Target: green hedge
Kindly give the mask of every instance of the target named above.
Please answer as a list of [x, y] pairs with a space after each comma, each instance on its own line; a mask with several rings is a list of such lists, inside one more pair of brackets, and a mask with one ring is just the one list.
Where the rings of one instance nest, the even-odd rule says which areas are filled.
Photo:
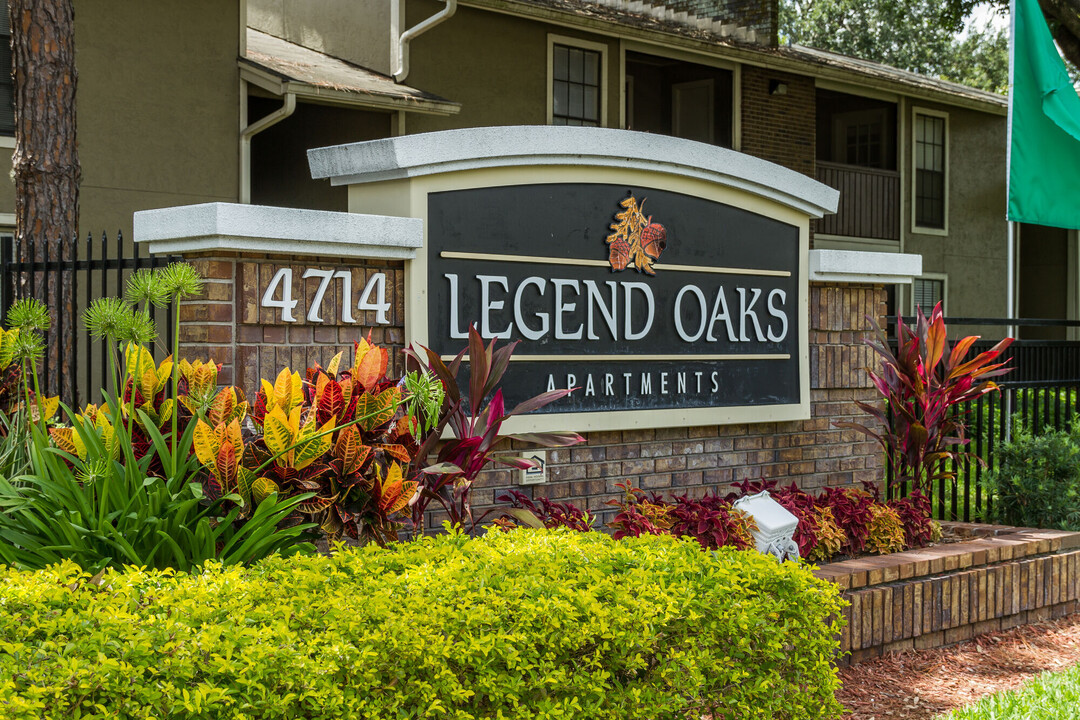
[[325, 557], [270, 558], [250, 568], [209, 566], [199, 575], [137, 570], [107, 574], [96, 583], [69, 564], [35, 572], [4, 571], [0, 576], [0, 717], [247, 718], [577, 718], [593, 720], [608, 718], [819, 718], [836, 716], [834, 654], [841, 603], [834, 585], [814, 578], [806, 567], [743, 551], [702, 552], [696, 542], [655, 536], [615, 541], [600, 533], [520, 530], [473, 539], [449, 534], [383, 549], [373, 546]]

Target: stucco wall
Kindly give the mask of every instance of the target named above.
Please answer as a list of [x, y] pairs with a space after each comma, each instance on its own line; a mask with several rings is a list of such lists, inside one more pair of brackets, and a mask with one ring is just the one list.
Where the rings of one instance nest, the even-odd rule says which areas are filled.
[[385, 74], [390, 74], [390, 0], [279, 0], [248, 0], [248, 25], [272, 35], [352, 62]]
[[109, 0], [80, 5], [76, 18], [76, 60], [79, 73], [78, 100], [78, 136], [83, 173], [80, 226], [83, 230], [122, 229], [129, 236], [133, 210], [214, 201], [236, 201], [238, 184], [238, 70], [239, 4], [220, 0], [164, 0], [152, 3], [134, 3], [123, 0]]
[[[1004, 317], [1006, 312], [1006, 294], [1007, 226], [1005, 220], [1005, 163], [1006, 117], [927, 103], [907, 101], [903, 105], [905, 115], [902, 160], [906, 169], [902, 191], [904, 198], [902, 220], [906, 234], [904, 251], [923, 255], [923, 273], [944, 273], [948, 275], [947, 314], [954, 316]], [[913, 106], [949, 112], [949, 163], [948, 234], [944, 236], [918, 232], [912, 224], [912, 142]]]
[[[238, 73], [239, 3], [220, 0], [163, 0], [152, 3], [135, 3], [124, 0], [100, 0], [80, 4], [76, 16], [77, 111], [79, 152], [82, 169], [80, 228], [83, 236], [88, 231], [131, 234], [132, 211], [143, 209], [237, 198], [238, 176], [237, 132], [239, 107]], [[0, 184], [0, 213], [14, 212], [14, 186], [7, 179]]]
[[[466, 127], [546, 123], [547, 83], [547, 37], [550, 33], [607, 44], [607, 75], [604, 79], [608, 97], [608, 127], [617, 127], [619, 118], [618, 41], [509, 16], [459, 6], [456, 15], [449, 21], [420, 36], [411, 45], [411, 72], [406, 83], [462, 103], [461, 113], [447, 118], [409, 115], [406, 132], [415, 133]], [[412, 26], [438, 10], [443, 4], [427, 0], [411, 0], [407, 7], [408, 26]]]

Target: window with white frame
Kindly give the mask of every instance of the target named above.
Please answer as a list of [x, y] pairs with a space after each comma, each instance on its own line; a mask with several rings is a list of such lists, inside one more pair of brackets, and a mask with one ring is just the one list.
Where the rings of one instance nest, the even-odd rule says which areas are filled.
[[947, 227], [948, 209], [947, 203], [948, 183], [948, 119], [947, 114], [916, 110], [914, 116], [913, 160], [914, 178], [913, 207], [915, 227], [919, 228], [944, 231]]
[[604, 81], [606, 47], [601, 44], [549, 35], [549, 95], [548, 118], [550, 125], [601, 126], [605, 123]]
[[938, 302], [943, 303], [943, 311], [945, 310], [946, 294], [946, 276], [925, 276], [923, 277], [915, 278], [912, 287], [912, 314], [918, 308], [922, 309], [928, 315]]

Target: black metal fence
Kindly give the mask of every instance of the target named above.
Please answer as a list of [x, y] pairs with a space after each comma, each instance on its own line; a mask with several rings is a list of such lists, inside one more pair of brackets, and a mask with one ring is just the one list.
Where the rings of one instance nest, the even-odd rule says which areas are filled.
[[[82, 241], [75, 239], [71, 260], [26, 260], [11, 237], [0, 238], [0, 322], [6, 326], [6, 312], [12, 302], [22, 297], [37, 297], [52, 308], [65, 307], [59, 295], [64, 284], [70, 284], [71, 301], [64, 312], [53, 312], [53, 325], [46, 337], [48, 352], [43, 361], [41, 377], [44, 384], [43, 391], [50, 395], [59, 394], [64, 402], [80, 407], [88, 402], [99, 402], [99, 390], [107, 385], [110, 349], [103, 341], [91, 339], [82, 321], [84, 311], [97, 297], [122, 296], [127, 278], [137, 269], [162, 267], [180, 257], [142, 256], [137, 244], [127, 242], [120, 231], [111, 239], [104, 231], [97, 240], [92, 232]], [[171, 329], [174, 318], [170, 309], [155, 309], [154, 318], [160, 331], [157, 355], [171, 353]], [[62, 254], [52, 252], [49, 257]]]
[[[1080, 341], [1017, 339], [1003, 355], [1015, 370], [998, 380], [1002, 392], [988, 394], [958, 411], [965, 415], [970, 442], [966, 450], [973, 456], [951, 464], [956, 476], [956, 483], [941, 479], [930, 491], [936, 515], [939, 520], [986, 521], [992, 518], [993, 498], [987, 487], [988, 476], [999, 468], [998, 450], [1020, 427], [1038, 433], [1050, 429], [1070, 429], [1073, 415], [1080, 412]], [[966, 333], [957, 331], [966, 326], [1001, 328], [995, 339], [976, 341], [968, 357], [989, 349], [1013, 327], [1023, 328], [1057, 328], [1065, 333], [1071, 328], [1080, 328], [1080, 321], [970, 318], [946, 318], [952, 341]], [[890, 496], [903, 496], [909, 491], [906, 483], [894, 483], [892, 468], [887, 468], [887, 483]]]

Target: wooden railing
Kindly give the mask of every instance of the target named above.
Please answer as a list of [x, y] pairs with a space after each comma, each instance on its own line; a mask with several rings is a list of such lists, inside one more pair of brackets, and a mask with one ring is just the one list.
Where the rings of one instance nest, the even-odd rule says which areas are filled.
[[815, 222], [815, 233], [839, 236], [898, 241], [900, 236], [900, 172], [867, 168], [843, 164], [817, 161], [816, 180], [840, 191], [839, 205], [836, 213]]

